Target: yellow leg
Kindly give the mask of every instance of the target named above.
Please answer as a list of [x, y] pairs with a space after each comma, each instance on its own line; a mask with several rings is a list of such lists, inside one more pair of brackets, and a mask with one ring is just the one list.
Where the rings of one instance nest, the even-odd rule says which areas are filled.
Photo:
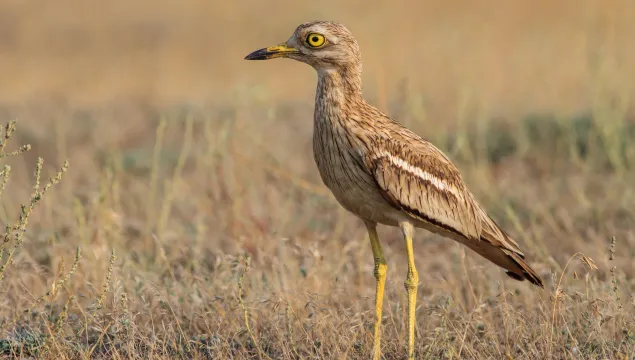
[[371, 244], [374, 260], [374, 275], [376, 279], [376, 285], [375, 306], [376, 316], [374, 326], [373, 360], [379, 360], [381, 356], [380, 345], [381, 334], [382, 308], [384, 291], [387, 269], [387, 265], [385, 260], [383, 254], [376, 229], [376, 223], [367, 221], [365, 223], [367, 228]]
[[411, 223], [405, 222], [399, 224], [403, 233], [406, 244], [407, 255], [408, 259], [408, 270], [407, 277], [404, 283], [408, 298], [408, 320], [407, 324], [408, 334], [408, 347], [407, 349], [408, 359], [414, 359], [414, 336], [415, 320], [416, 300], [418, 281], [418, 274], [415, 267], [412, 239], [413, 233], [413, 227]]

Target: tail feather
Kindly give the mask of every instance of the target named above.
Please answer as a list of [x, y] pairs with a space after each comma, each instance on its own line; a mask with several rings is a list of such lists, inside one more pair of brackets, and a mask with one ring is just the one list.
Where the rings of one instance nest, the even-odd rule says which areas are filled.
[[536, 285], [544, 288], [542, 280], [536, 273], [525, 261], [523, 256], [508, 249], [494, 245], [486, 239], [482, 238], [478, 241], [470, 240], [461, 242], [486, 259], [503, 268], [508, 276], [516, 280], [521, 281], [527, 280]]
[[514, 276], [510, 275], [510, 271], [506, 271], [507, 275], [515, 279], [520, 280], [516, 277], [521, 277], [520, 281], [525, 279], [538, 286], [545, 288], [542, 280], [530, 266], [524, 261], [524, 257], [512, 252], [507, 250], [502, 250], [522, 269], [522, 277], [519, 273], [514, 273]]
[[481, 209], [483, 216], [483, 231], [479, 241], [472, 241], [468, 246], [487, 259], [504, 268], [507, 275], [512, 278], [519, 281], [527, 280], [536, 285], [544, 288], [542, 280], [530, 266], [524, 260], [524, 255], [520, 249], [517, 242], [513, 239], [490, 217]]

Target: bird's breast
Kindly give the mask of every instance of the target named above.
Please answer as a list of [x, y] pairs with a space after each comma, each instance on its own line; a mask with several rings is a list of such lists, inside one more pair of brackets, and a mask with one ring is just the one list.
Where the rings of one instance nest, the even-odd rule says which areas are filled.
[[337, 122], [316, 118], [313, 142], [314, 157], [322, 180], [343, 207], [361, 218], [382, 223], [393, 222], [386, 218], [387, 212], [393, 212], [382, 196], [373, 175], [365, 167], [360, 154], [360, 150], [351, 138], [352, 129], [348, 129]]

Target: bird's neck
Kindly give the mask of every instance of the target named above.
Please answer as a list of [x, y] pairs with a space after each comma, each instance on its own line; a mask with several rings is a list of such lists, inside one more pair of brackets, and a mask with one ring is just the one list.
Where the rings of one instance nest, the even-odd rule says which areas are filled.
[[327, 108], [335, 112], [340, 111], [344, 111], [353, 104], [363, 102], [361, 80], [361, 69], [349, 68], [331, 68], [327, 69], [322, 69], [318, 70], [318, 83], [316, 93], [316, 112], [323, 111]]

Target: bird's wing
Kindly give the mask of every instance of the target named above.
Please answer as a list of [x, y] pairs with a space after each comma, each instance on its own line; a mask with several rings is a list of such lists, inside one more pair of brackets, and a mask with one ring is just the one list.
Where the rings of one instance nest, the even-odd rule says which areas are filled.
[[382, 137], [378, 137], [372, 141], [377, 142], [371, 148], [372, 153], [367, 154], [367, 160], [370, 168], [385, 198], [395, 207], [418, 219], [473, 240], [479, 239], [482, 232], [478, 209], [474, 207], [471, 197], [456, 167], [438, 150], [430, 144], [423, 142], [414, 144], [410, 141], [406, 142]]
[[461, 242], [484, 257], [507, 270], [508, 275], [518, 280], [528, 279], [538, 285], [542, 284], [539, 278], [523, 260], [524, 256], [516, 242], [509, 236], [491, 219], [469, 191], [458, 170], [443, 153], [431, 144], [413, 134], [402, 140], [399, 138], [377, 137], [371, 141], [375, 142], [366, 155], [366, 162], [377, 183], [385, 199], [394, 207], [405, 212], [414, 218], [432, 225], [440, 233]]

